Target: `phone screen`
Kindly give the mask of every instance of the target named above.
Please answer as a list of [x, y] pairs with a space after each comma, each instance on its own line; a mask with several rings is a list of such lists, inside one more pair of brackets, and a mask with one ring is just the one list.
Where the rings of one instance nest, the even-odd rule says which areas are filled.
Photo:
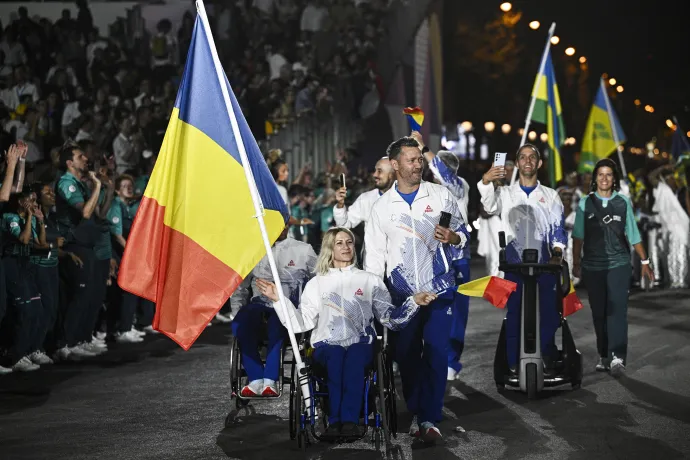
[[507, 155], [507, 153], [501, 152], [497, 152], [495, 153], [494, 162], [494, 166], [505, 166], [506, 159]]
[[345, 175], [344, 173], [340, 175], [340, 187], [342, 188], [346, 187], [346, 180]]

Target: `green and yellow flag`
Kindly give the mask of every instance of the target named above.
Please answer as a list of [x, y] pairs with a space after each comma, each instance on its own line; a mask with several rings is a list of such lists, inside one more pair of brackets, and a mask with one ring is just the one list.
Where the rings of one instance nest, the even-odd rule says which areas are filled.
[[614, 153], [619, 145], [624, 143], [626, 139], [618, 119], [612, 108], [602, 80], [587, 122], [583, 138], [580, 161], [578, 165], [578, 170], [580, 173], [591, 172], [597, 161]]
[[566, 139], [559, 93], [556, 81], [553, 64], [549, 49], [543, 72], [537, 76], [532, 93], [532, 97], [536, 98], [533, 114], [530, 121], [547, 125], [548, 143], [550, 150], [549, 172], [552, 186], [556, 185], [563, 177], [560, 152], [560, 148]]

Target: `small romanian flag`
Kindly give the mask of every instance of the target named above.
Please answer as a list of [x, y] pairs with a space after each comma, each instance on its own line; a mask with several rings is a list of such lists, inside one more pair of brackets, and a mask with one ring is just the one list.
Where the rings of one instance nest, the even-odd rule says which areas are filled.
[[409, 124], [412, 131], [420, 131], [424, 121], [424, 114], [423, 110], [419, 107], [406, 107], [403, 111], [407, 118]]
[[460, 285], [457, 291], [458, 293], [472, 297], [481, 297], [487, 300], [493, 305], [499, 308], [505, 308], [507, 302], [511, 294], [517, 290], [517, 283], [494, 276], [488, 276]]
[[574, 313], [583, 308], [583, 306], [571, 282], [569, 294], [563, 299], [563, 316], [566, 317]]

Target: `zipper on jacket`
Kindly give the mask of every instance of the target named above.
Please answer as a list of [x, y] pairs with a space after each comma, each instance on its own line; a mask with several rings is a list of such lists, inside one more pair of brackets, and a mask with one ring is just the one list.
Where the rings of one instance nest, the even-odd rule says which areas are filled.
[[414, 292], [418, 292], [419, 286], [418, 264], [417, 260], [416, 249], [416, 235], [415, 220], [412, 211], [412, 205], [410, 205], [410, 214], [413, 233], [412, 241], [413, 245], [413, 257], [415, 277], [415, 285]]

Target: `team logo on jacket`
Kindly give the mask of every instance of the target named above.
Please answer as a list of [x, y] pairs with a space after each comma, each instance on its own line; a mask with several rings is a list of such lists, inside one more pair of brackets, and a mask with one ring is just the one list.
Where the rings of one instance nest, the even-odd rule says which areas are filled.
[[356, 297], [357, 296], [363, 296], [364, 293], [363, 292], [361, 288], [359, 289], [355, 292]]
[[288, 267], [293, 267], [295, 266], [295, 262], [292, 260], [290, 260], [289, 264], [288, 262]]
[[541, 203], [545, 203], [545, 201], [544, 197], [541, 197], [539, 201]]
[[433, 209], [429, 206], [431, 205], [427, 205], [426, 209], [425, 210], [426, 214], [427, 213], [433, 212]]

